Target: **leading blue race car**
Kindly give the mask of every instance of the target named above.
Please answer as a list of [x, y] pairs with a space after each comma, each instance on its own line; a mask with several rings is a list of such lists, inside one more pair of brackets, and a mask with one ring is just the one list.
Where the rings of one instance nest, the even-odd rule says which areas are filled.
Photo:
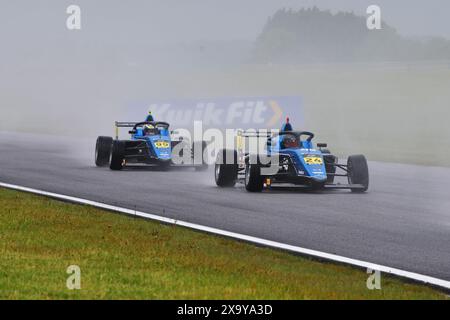
[[[329, 151], [325, 143], [313, 144], [314, 133], [304, 131], [294, 131], [288, 119], [287, 122], [280, 131], [274, 134], [268, 134], [268, 131], [238, 132], [236, 150], [220, 150], [217, 156], [215, 167], [215, 182], [220, 187], [232, 187], [238, 182], [243, 183], [248, 192], [261, 192], [264, 188], [302, 186], [313, 190], [336, 189], [349, 189], [353, 192], [362, 193], [367, 191], [369, 186], [369, 174], [367, 160], [363, 155], [353, 155], [348, 157], [346, 164], [338, 164], [338, 158]], [[267, 139], [265, 151], [259, 154], [251, 154], [245, 146], [245, 139]], [[344, 177], [348, 179], [345, 183], [335, 182], [335, 177]], [[270, 166], [271, 170], [267, 170]]]
[[[206, 142], [201, 141], [191, 144], [188, 139], [181, 137], [177, 139], [172, 139], [169, 129], [169, 124], [165, 122], [146, 121], [137, 123], [129, 122], [116, 122], [116, 138], [101, 136], [97, 139], [95, 155], [95, 162], [98, 167], [104, 167], [109, 165], [111, 170], [121, 170], [127, 166], [145, 165], [158, 166], [163, 168], [167, 168], [174, 165], [186, 167], [193, 167], [197, 170], [206, 170], [208, 165], [205, 156]], [[133, 128], [128, 132], [132, 137], [128, 140], [119, 140], [119, 128]], [[198, 164], [194, 162], [194, 151], [198, 147], [200, 159]]]

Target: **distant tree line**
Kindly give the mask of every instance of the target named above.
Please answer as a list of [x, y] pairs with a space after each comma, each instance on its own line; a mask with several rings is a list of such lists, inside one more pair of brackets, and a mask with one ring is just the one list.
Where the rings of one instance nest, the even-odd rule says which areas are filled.
[[260, 63], [303, 63], [326, 62], [346, 62], [355, 61], [359, 62], [437, 60], [450, 60], [450, 41], [443, 38], [411, 39], [399, 35], [395, 29], [383, 22], [381, 30], [369, 30], [366, 26], [366, 17], [346, 12], [341, 12], [334, 14], [329, 11], [324, 11], [315, 7], [299, 10], [283, 9], [276, 12], [273, 16], [269, 18], [260, 36], [257, 38], [253, 52], [253, 59]]

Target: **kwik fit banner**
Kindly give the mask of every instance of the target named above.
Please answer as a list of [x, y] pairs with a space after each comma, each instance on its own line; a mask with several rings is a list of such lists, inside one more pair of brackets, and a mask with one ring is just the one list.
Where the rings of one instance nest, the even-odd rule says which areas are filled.
[[133, 121], [144, 121], [150, 109], [155, 121], [164, 121], [170, 123], [172, 128], [185, 128], [190, 129], [193, 125], [194, 121], [202, 121], [204, 128], [208, 128], [231, 129], [235, 128], [248, 129], [279, 128], [288, 116], [293, 124], [299, 125], [303, 125], [303, 103], [301, 97], [295, 96], [276, 96], [272, 97], [248, 97], [197, 99], [178, 99], [158, 102], [152, 101], [136, 103], [129, 109], [130, 116]]

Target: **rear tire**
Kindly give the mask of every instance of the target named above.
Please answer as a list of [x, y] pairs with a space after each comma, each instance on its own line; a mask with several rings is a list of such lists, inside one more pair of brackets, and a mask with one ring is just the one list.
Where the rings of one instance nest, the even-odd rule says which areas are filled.
[[[220, 150], [217, 156], [215, 167], [215, 181], [217, 186], [225, 188], [226, 187], [234, 187], [236, 183], [237, 179], [238, 172], [237, 157], [237, 153], [233, 150]], [[230, 158], [234, 161], [231, 163], [226, 163], [226, 160], [230, 161]]]
[[364, 188], [356, 188], [350, 190], [353, 192], [358, 193], [362, 193], [367, 191], [369, 186], [369, 178], [368, 165], [365, 156], [361, 155], [354, 155], [349, 157], [347, 162], [348, 168], [348, 180], [350, 184], [361, 184]]
[[112, 149], [113, 139], [110, 137], [108, 137], [101, 136], [97, 138], [95, 154], [95, 163], [97, 167], [104, 167], [110, 164], [111, 153]]
[[261, 167], [258, 165], [253, 165], [247, 164], [245, 174], [245, 187], [247, 191], [252, 192], [260, 192], [263, 190], [264, 186], [264, 179], [261, 175]]
[[125, 141], [123, 141], [115, 140], [113, 143], [111, 160], [110, 167], [111, 170], [122, 170], [124, 166], [125, 148]]

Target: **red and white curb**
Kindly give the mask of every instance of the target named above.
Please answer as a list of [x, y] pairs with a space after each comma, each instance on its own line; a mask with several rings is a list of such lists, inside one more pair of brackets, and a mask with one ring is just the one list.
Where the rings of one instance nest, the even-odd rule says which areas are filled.
[[44, 196], [56, 199], [90, 206], [98, 208], [153, 220], [169, 224], [177, 225], [196, 230], [227, 237], [237, 239], [256, 244], [288, 251], [332, 261], [369, 269], [410, 279], [448, 289], [450, 289], [450, 281], [447, 281], [424, 275], [373, 263], [318, 251], [255, 237], [214, 228], [152, 214], [119, 207], [98, 202], [34, 189], [0, 182], [0, 187], [21, 191]]

